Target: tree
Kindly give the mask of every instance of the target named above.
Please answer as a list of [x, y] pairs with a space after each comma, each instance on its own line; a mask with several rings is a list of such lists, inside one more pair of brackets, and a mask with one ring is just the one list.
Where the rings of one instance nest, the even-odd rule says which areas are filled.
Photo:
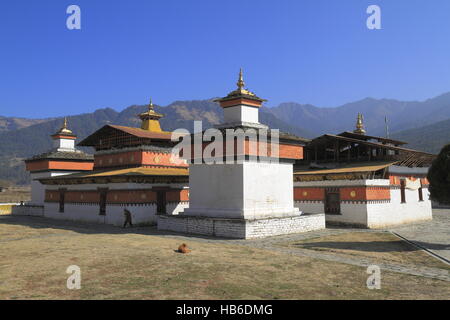
[[430, 192], [430, 198], [433, 200], [443, 204], [450, 204], [450, 143], [442, 148], [437, 158], [433, 161], [432, 165], [429, 170], [427, 178], [430, 184], [429, 190]]

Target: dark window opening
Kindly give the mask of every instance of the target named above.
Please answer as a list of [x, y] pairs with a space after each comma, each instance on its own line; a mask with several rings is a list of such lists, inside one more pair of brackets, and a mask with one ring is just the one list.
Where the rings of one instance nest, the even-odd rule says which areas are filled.
[[401, 181], [400, 179], [400, 183], [401, 199], [401, 203], [406, 203], [406, 182], [403, 178]]
[[419, 196], [419, 201], [424, 201], [423, 198], [423, 190], [421, 186], [418, 190]]
[[60, 190], [59, 193], [59, 211], [60, 213], [64, 213], [65, 199], [65, 190]]
[[337, 215], [341, 214], [340, 209], [340, 197], [339, 190], [334, 189], [332, 190], [326, 190], [325, 201], [325, 213], [328, 214], [332, 214]]
[[164, 191], [157, 191], [157, 214], [166, 214], [166, 192]]
[[106, 208], [107, 192], [102, 190], [101, 192], [100, 190], [100, 202], [99, 215], [103, 215], [102, 216], [106, 215]]

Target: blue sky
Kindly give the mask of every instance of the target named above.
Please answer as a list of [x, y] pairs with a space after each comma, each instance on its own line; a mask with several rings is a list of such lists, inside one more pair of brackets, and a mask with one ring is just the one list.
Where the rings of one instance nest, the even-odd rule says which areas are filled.
[[[40, 118], [91, 112], [98, 108], [111, 107], [119, 111], [132, 104], [145, 104], [151, 95], [155, 104], [165, 105], [177, 100], [205, 99], [224, 95], [234, 88], [239, 67], [243, 67], [248, 88], [267, 100], [268, 107], [291, 101], [331, 107], [368, 97], [408, 100], [422, 100], [450, 91], [450, 0], [370, 0], [271, 0], [214, 1], [210, 0], [119, 0], [115, 1], [97, 0], [43, 0], [39, 1], [5, 0], [0, 5], [0, 115]], [[370, 30], [366, 28], [367, 7], [372, 4], [381, 6], [382, 30]], [[71, 3], [81, 7], [81, 30], [68, 30], [66, 26], [66, 9]]]

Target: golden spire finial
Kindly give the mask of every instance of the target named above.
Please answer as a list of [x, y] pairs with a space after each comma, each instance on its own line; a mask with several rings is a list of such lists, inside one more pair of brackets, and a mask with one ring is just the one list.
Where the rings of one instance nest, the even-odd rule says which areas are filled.
[[237, 86], [239, 90], [243, 90], [245, 85], [245, 83], [243, 79], [243, 73], [242, 68], [240, 68], [239, 77], [237, 84]]
[[360, 113], [358, 113], [356, 126], [356, 130], [354, 130], [354, 133], [361, 134], [365, 134], [366, 132], [364, 128], [363, 119], [363, 115]]
[[150, 100], [148, 108], [150, 110], [154, 110], [154, 107], [152, 102], [152, 98], [150, 98]]
[[72, 131], [71, 130], [67, 128], [67, 122], [68, 124], [67, 117], [64, 117], [64, 122], [62, 127], [61, 128], [58, 133], [67, 134], [72, 134]]

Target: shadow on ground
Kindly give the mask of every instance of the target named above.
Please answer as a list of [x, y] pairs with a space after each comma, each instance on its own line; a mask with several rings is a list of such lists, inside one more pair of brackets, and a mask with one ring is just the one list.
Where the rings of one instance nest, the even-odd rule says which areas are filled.
[[83, 234], [115, 234], [119, 235], [124, 234], [134, 234], [154, 236], [168, 236], [193, 239], [193, 240], [198, 239], [211, 240], [215, 239], [226, 240], [237, 240], [226, 238], [212, 237], [200, 235], [190, 235], [168, 231], [164, 231], [158, 230], [156, 226], [136, 226], [124, 228], [117, 226], [103, 224], [84, 222], [61, 220], [47, 218], [43, 217], [21, 216], [4, 215], [0, 217], [0, 224], [25, 226], [36, 229], [44, 229], [48, 228], [57, 229], [75, 232]]
[[419, 251], [420, 249], [411, 245], [407, 244], [401, 240], [396, 241], [373, 241], [357, 242], [353, 241], [345, 242], [319, 242], [309, 243], [295, 244], [294, 247], [300, 247], [305, 249], [320, 250], [326, 249], [349, 250], [355, 251], [374, 252], [400, 252]]

